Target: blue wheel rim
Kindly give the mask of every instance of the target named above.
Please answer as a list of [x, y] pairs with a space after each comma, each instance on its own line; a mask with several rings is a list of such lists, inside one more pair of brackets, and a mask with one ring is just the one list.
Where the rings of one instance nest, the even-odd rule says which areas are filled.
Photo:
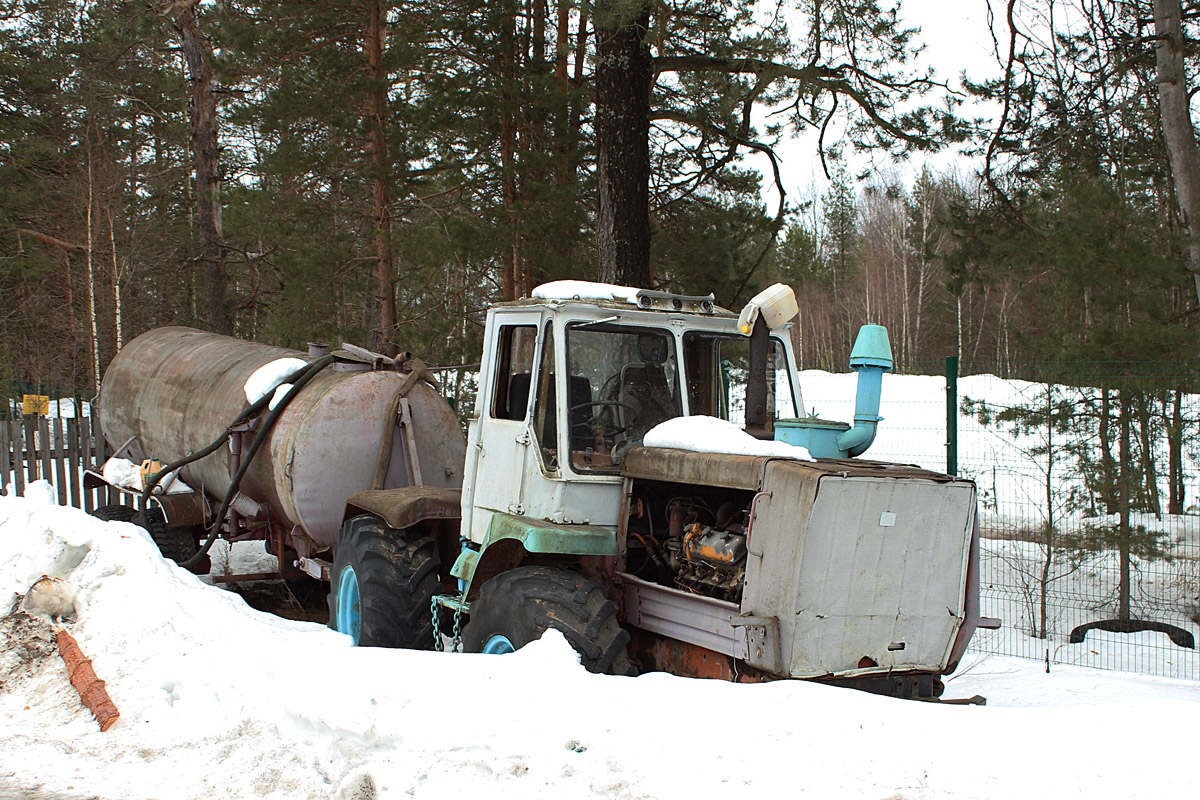
[[486, 643], [482, 651], [485, 654], [507, 654], [515, 652], [516, 649], [509, 638], [501, 634], [495, 634]]
[[338, 631], [350, 635], [355, 646], [359, 645], [361, 622], [360, 593], [357, 577], [353, 567], [347, 566], [343, 570], [340, 576], [338, 589], [336, 622]]

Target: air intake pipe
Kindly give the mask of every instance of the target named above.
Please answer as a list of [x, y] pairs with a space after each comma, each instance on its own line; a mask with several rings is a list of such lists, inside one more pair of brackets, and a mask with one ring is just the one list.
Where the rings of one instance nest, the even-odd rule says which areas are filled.
[[858, 373], [854, 427], [837, 436], [836, 447], [848, 457], [855, 457], [866, 451], [873, 443], [881, 417], [878, 413], [880, 408], [882, 375], [893, 368], [894, 364], [887, 331], [883, 326], [870, 324], [861, 327], [849, 360], [849, 367]]

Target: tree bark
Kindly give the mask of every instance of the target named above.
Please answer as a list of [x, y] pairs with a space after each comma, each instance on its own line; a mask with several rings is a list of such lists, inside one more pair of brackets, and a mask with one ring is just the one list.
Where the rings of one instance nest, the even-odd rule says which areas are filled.
[[379, 308], [379, 350], [390, 358], [398, 354], [399, 348], [394, 341], [397, 325], [394, 265], [391, 240], [390, 171], [386, 133], [387, 121], [387, 77], [383, 62], [383, 48], [386, 31], [382, 0], [372, 0], [369, 4], [367, 21], [364, 32], [364, 46], [368, 62], [368, 74], [371, 84], [368, 103], [371, 133], [368, 148], [371, 169], [374, 222], [373, 236], [377, 263], [377, 296]]
[[650, 258], [649, 186], [650, 168], [649, 150], [650, 98], [653, 76], [653, 60], [646, 38], [650, 15], [650, 4], [643, 1], [627, 11], [617, 0], [606, 0], [597, 4], [595, 27], [597, 35], [596, 108], [598, 203], [596, 236], [599, 274], [603, 281], [646, 287], [651, 285]]
[[1200, 299], [1200, 159], [1190, 113], [1189, 95], [1184, 63], [1184, 42], [1182, 33], [1180, 0], [1154, 0], [1154, 21], [1157, 40], [1155, 49], [1156, 57], [1160, 118], [1176, 197], [1187, 236], [1187, 267], [1192, 274], [1198, 302]]
[[212, 44], [201, 30], [196, 10], [199, 0], [177, 3], [176, 12], [181, 34], [181, 44], [186, 63], [191, 87], [190, 110], [191, 140], [196, 188], [198, 237], [206, 292], [206, 323], [211, 331], [228, 335], [233, 334], [233, 319], [228, 297], [227, 276], [221, 221], [219, 140]]

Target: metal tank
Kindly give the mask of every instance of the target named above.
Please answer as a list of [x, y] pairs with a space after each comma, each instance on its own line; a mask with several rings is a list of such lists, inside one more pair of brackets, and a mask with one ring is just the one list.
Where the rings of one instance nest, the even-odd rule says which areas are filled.
[[[465, 445], [455, 413], [433, 387], [402, 372], [372, 369], [354, 362], [336, 362], [314, 377], [282, 412], [243, 480], [236, 510], [254, 522], [269, 519], [282, 527], [301, 557], [330, 548], [336, 542], [348, 496], [358, 491], [418, 484], [450, 488], [461, 487]], [[243, 385], [253, 372], [276, 359], [287, 357], [316, 360], [304, 353], [180, 327], [151, 330], [124, 345], [103, 376], [99, 398], [99, 417], [106, 440], [115, 448], [135, 436], [127, 457], [135, 461], [156, 456], [166, 464], [208, 446], [247, 406]], [[255, 433], [248, 431], [211, 455], [182, 469], [182, 479], [220, 504], [237, 466], [236, 446], [249, 447]], [[393, 437], [383, 486], [372, 486], [384, 436]], [[407, 382], [400, 424], [388, 418], [397, 394]]]

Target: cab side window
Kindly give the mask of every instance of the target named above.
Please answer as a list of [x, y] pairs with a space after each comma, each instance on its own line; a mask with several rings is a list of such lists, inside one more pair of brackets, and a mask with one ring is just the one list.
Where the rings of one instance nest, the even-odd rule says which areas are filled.
[[498, 335], [498, 349], [491, 401], [491, 416], [496, 419], [515, 420], [524, 420], [529, 401], [537, 328], [531, 325], [507, 325], [500, 328]]

